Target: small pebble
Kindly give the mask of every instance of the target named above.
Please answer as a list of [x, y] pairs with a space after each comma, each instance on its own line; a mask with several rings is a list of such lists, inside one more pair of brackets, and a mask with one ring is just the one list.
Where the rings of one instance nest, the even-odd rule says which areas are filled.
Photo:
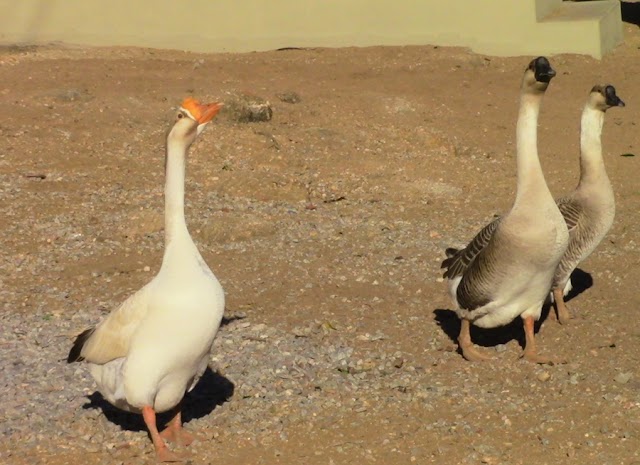
[[551, 377], [550, 373], [546, 371], [543, 371], [537, 375], [537, 379], [542, 382], [544, 382], [548, 381]]
[[621, 384], [626, 384], [632, 377], [632, 373], [628, 372], [623, 372], [625, 373], [621, 373], [617, 374], [614, 378], [614, 381]]
[[495, 346], [495, 351], [499, 353], [502, 353], [507, 351], [507, 346], [504, 344], [499, 344]]

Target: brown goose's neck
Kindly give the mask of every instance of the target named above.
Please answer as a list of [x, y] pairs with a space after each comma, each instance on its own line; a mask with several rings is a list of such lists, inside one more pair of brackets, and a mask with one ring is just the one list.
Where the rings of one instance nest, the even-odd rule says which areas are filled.
[[590, 184], [603, 182], [608, 183], [608, 179], [605, 168], [602, 153], [601, 137], [605, 113], [602, 111], [586, 106], [583, 111], [581, 119], [580, 146], [580, 177], [579, 188]]
[[540, 92], [530, 93], [522, 91], [516, 132], [517, 140], [517, 154], [516, 158], [517, 168], [517, 189], [514, 209], [524, 204], [529, 204], [547, 200], [547, 197], [551, 198], [542, 170], [539, 158], [537, 144], [537, 131], [538, 119], [542, 100], [544, 93]]

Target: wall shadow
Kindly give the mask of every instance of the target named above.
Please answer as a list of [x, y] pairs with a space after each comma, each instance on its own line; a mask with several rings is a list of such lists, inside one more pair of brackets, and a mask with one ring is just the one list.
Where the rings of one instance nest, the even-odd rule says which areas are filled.
[[633, 3], [621, 1], [621, 11], [622, 21], [627, 23], [634, 24], [640, 27], [640, 3]]
[[[209, 415], [216, 407], [225, 403], [233, 396], [235, 386], [229, 379], [207, 367], [204, 373], [193, 390], [185, 395], [182, 413], [183, 421], [186, 422]], [[100, 409], [107, 419], [125, 430], [134, 431], [146, 431], [146, 426], [141, 415], [122, 411], [113, 406], [104, 399], [97, 391], [87, 397], [89, 402], [83, 405], [83, 409]], [[166, 412], [158, 415], [158, 429], [170, 420], [173, 412]]]

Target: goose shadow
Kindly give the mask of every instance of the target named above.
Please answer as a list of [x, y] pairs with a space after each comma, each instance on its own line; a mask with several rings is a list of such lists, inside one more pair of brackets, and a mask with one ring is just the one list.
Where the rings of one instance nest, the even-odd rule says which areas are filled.
[[[516, 318], [510, 323], [504, 326], [486, 329], [471, 325], [471, 336], [474, 343], [480, 346], [487, 347], [494, 347], [501, 344], [506, 344], [515, 339], [523, 349], [525, 345], [525, 337], [522, 322], [520, 318]], [[460, 320], [452, 309], [434, 309], [435, 320], [438, 325], [447, 336], [456, 344], [460, 329]], [[592, 275], [578, 268], [571, 274], [572, 289], [565, 297], [565, 301], [569, 301], [594, 285]], [[548, 300], [543, 306], [540, 319], [535, 324], [534, 330], [537, 333], [551, 311], [552, 305]]]
[[[223, 316], [220, 326], [220, 328], [222, 328], [236, 321], [245, 319], [247, 317], [244, 315], [234, 314], [228, 317], [226, 316]], [[225, 308], [225, 313], [227, 313], [229, 309]]]
[[571, 275], [572, 290], [565, 297], [565, 301], [569, 301], [581, 294], [583, 292], [592, 287], [594, 282], [591, 274], [579, 268], [576, 268]]
[[[471, 337], [474, 344], [484, 347], [494, 347], [502, 344], [506, 344], [515, 339], [521, 347], [524, 348], [525, 340], [523, 325], [520, 318], [516, 318], [510, 323], [504, 326], [493, 328], [481, 328], [471, 324]], [[438, 325], [446, 335], [450, 338], [453, 343], [458, 344], [457, 339], [461, 328], [460, 320], [454, 311], [449, 309], [441, 309], [439, 308], [434, 310], [435, 320]], [[539, 331], [541, 321], [537, 321], [535, 327], [535, 332]], [[458, 353], [461, 353], [458, 347]]]
[[[577, 268], [572, 272], [571, 277], [572, 289], [564, 298], [565, 303], [570, 301], [588, 289], [593, 286], [593, 279], [591, 274], [581, 269]], [[550, 312], [555, 312], [555, 308], [550, 299], [548, 299], [544, 303], [540, 319], [540, 322], [544, 322], [549, 316]]]
[[[183, 422], [187, 423], [193, 419], [201, 418], [210, 414], [216, 407], [226, 403], [233, 395], [235, 386], [229, 379], [208, 367], [205, 371], [193, 390], [185, 395], [183, 402], [182, 416]], [[101, 394], [97, 391], [87, 397], [89, 402], [83, 405], [83, 409], [90, 410], [97, 409], [101, 410], [107, 420], [119, 426], [124, 430], [135, 431], [146, 431], [147, 429], [141, 415], [123, 411], [115, 407], [105, 400]], [[170, 411], [158, 414], [158, 425], [163, 425], [171, 419], [173, 412]]]
[[[183, 401], [182, 418], [184, 423], [209, 415], [216, 407], [225, 403], [233, 396], [235, 386], [230, 380], [219, 373], [214, 371], [208, 366], [193, 390], [185, 394]], [[82, 406], [86, 410], [100, 409], [107, 420], [119, 426], [124, 430], [137, 431], [146, 431], [146, 426], [141, 415], [120, 410], [109, 403], [98, 391], [87, 396], [89, 402]], [[223, 316], [220, 327], [222, 328], [236, 321], [247, 318], [243, 315], [233, 314], [229, 316]], [[158, 424], [163, 424], [170, 421], [173, 411], [158, 414]], [[225, 313], [229, 313], [229, 309], [225, 307]]]

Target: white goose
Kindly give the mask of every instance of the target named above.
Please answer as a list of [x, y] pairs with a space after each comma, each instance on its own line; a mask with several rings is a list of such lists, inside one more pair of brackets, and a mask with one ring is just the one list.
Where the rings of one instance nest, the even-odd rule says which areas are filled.
[[605, 169], [602, 153], [601, 134], [606, 110], [615, 106], [625, 107], [624, 103], [616, 94], [616, 89], [612, 85], [601, 86], [597, 85], [592, 88], [582, 114], [581, 121], [580, 148], [580, 178], [577, 188], [569, 195], [558, 200], [557, 204], [567, 223], [570, 238], [568, 247], [557, 269], [552, 288], [552, 295], [556, 309], [558, 321], [565, 324], [571, 317], [563, 298], [571, 289], [571, 274], [582, 260], [587, 258], [599, 244], [612, 226], [615, 214], [615, 202], [613, 190]]
[[[78, 336], [68, 356], [68, 362], [86, 361], [102, 395], [112, 404], [124, 410], [141, 413], [148, 428], [159, 461], [175, 461], [179, 458], [168, 449], [163, 439], [180, 442], [186, 445], [193, 439], [182, 427], [180, 404], [186, 391], [193, 387], [206, 368], [212, 343], [220, 325], [224, 309], [224, 294], [221, 286], [202, 258], [187, 229], [184, 213], [184, 185], [187, 150], [204, 128], [219, 111], [221, 104], [201, 104], [189, 97], [182, 104], [175, 123], [167, 136], [165, 202], [165, 250], [161, 268], [154, 279], [133, 295], [95, 327], [87, 330]], [[159, 434], [156, 424], [156, 412], [164, 412], [176, 408], [176, 413], [164, 431]]]
[[519, 315], [523, 319], [526, 339], [524, 359], [544, 364], [549, 360], [538, 355], [535, 347], [534, 322], [540, 317], [542, 306], [549, 291], [554, 273], [568, 243], [567, 227], [546, 184], [537, 153], [537, 124], [542, 98], [555, 72], [545, 57], [539, 57], [530, 63], [524, 74], [521, 87], [520, 108], [517, 126], [517, 188], [515, 202], [508, 213], [492, 222], [479, 232], [465, 249], [447, 249], [447, 258], [441, 265], [447, 269], [443, 276], [449, 279], [449, 289], [458, 315], [462, 320], [458, 342], [464, 357], [472, 362], [489, 358], [477, 350], [470, 338], [470, 323], [486, 328], [506, 325]]

